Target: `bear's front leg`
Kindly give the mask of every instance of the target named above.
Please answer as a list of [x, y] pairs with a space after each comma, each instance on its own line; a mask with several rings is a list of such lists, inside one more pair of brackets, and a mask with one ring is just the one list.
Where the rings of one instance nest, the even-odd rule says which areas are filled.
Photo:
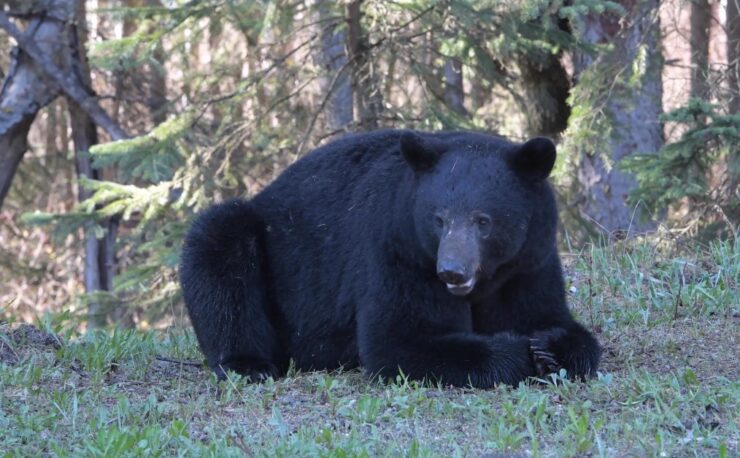
[[400, 373], [414, 380], [427, 379], [456, 386], [471, 386], [479, 388], [488, 388], [498, 384], [515, 385], [537, 374], [530, 350], [530, 341], [528, 336], [505, 332], [490, 336], [477, 334], [472, 331], [469, 307], [461, 301], [445, 301], [446, 296], [432, 297], [429, 291], [416, 290], [416, 294], [396, 295], [396, 303], [387, 299], [364, 303], [358, 314], [358, 345], [362, 364], [371, 375], [379, 375], [392, 380]]
[[539, 377], [558, 371], [561, 367], [565, 369], [569, 378], [583, 379], [596, 374], [601, 353], [601, 349], [598, 343], [591, 333], [578, 323], [574, 321], [563, 327], [557, 327], [535, 332], [530, 339], [530, 346]]
[[468, 386], [479, 388], [489, 388], [498, 384], [506, 384], [514, 386], [532, 376], [536, 375], [535, 365], [530, 355], [529, 341], [527, 337], [504, 333], [494, 336], [482, 336], [470, 333], [454, 333], [418, 336], [399, 336], [394, 332], [363, 339], [360, 348], [361, 357], [366, 370], [373, 376], [379, 375], [391, 380], [401, 373], [413, 380], [425, 379], [459, 387]]
[[501, 331], [515, 332], [530, 337], [530, 350], [539, 376], [545, 376], [550, 373], [558, 372], [560, 368], [565, 368], [570, 378], [585, 378], [596, 373], [602, 350], [593, 335], [574, 319], [567, 305], [562, 272], [556, 252], [542, 267], [534, 271], [515, 275], [496, 292], [482, 299], [480, 303], [474, 310], [474, 327], [479, 333], [495, 335]]

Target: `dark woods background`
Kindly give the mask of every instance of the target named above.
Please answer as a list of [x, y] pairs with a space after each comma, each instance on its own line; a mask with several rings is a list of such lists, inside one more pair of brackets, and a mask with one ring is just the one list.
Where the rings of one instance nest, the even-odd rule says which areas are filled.
[[341, 133], [386, 127], [486, 130], [520, 140], [538, 134], [558, 140], [560, 157], [553, 180], [560, 198], [564, 249], [574, 250], [588, 242], [625, 243], [638, 236], [673, 249], [723, 238], [736, 241], [740, 212], [738, 185], [740, 178], [740, 25], [738, 0], [602, 1], [473, 1], [467, 0], [331, 1], [0, 0], [0, 316], [28, 320], [47, 311], [62, 313], [94, 328], [112, 323], [145, 327], [182, 318], [176, 272], [181, 241], [190, 218], [203, 207], [227, 197], [253, 195], [303, 153]]

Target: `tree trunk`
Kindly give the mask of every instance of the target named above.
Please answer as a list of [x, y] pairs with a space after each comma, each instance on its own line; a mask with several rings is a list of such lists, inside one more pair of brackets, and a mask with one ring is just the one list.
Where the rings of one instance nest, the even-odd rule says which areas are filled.
[[[9, 55], [4, 55], [4, 53], [0, 53], [0, 81], [5, 79], [9, 61]], [[8, 36], [4, 33], [0, 33], [0, 50], [5, 50], [11, 48]]]
[[425, 42], [423, 46], [423, 50], [413, 57], [417, 60], [417, 70], [423, 81], [428, 92], [435, 98], [441, 102], [446, 103], [445, 96], [444, 77], [435, 65], [435, 63], [438, 53], [439, 44], [433, 31], [425, 33]]
[[[153, 125], [157, 125], [163, 123], [167, 118], [167, 92], [165, 62], [164, 50], [162, 44], [158, 43], [153, 53], [153, 57], [154, 61], [148, 65], [148, 76], [149, 82], [147, 104]], [[162, 7], [161, 0], [146, 0], [146, 5], [150, 7]]]
[[[167, 116], [166, 75], [164, 64], [165, 60], [164, 51], [159, 42], [152, 53], [153, 61], [134, 70], [119, 69], [114, 72], [115, 97], [112, 106], [112, 112], [115, 119], [133, 131], [141, 131], [148, 128], [147, 124], [138, 107], [124, 102], [125, 95], [142, 100], [147, 107], [150, 120], [152, 125], [158, 125], [165, 121]], [[122, 24], [122, 37], [129, 37], [135, 35], [143, 23], [138, 15], [128, 14], [123, 17]], [[127, 9], [135, 10], [145, 8], [157, 8], [162, 6], [161, 0], [123, 0], [122, 4]], [[143, 33], [152, 33], [158, 25], [153, 23]]]
[[[18, 48], [14, 48], [11, 53], [11, 61], [0, 92], [0, 208], [9, 189], [18, 166], [27, 149], [27, 137], [29, 129], [39, 110], [50, 103], [58, 96], [59, 92], [55, 84], [47, 79], [43, 72], [34, 64], [31, 58]], [[48, 8], [57, 8], [48, 14], [31, 20], [27, 29], [32, 33], [31, 38], [50, 56], [58, 55], [64, 41], [65, 21], [59, 18], [65, 13], [64, 2], [58, 1]]]
[[58, 128], [57, 113], [58, 100], [49, 104], [46, 115], [45, 131], [45, 146], [46, 156], [52, 156], [58, 154], [57, 141], [57, 132]]
[[[106, 234], [99, 240], [96, 236], [93, 222], [85, 226], [85, 288], [88, 293], [99, 291], [112, 291], [112, 283], [115, 272], [115, 259], [114, 246], [117, 228], [117, 223], [109, 219], [101, 222]], [[95, 180], [100, 178], [98, 170], [93, 169], [89, 152], [90, 148], [98, 143], [98, 136], [95, 123], [79, 105], [68, 99], [72, 131], [72, 137], [76, 154], [76, 164], [78, 176]], [[79, 1], [76, 6], [76, 18], [75, 25], [69, 34], [70, 66], [88, 89], [91, 85], [90, 72], [84, 52], [84, 45], [87, 40], [85, 2]], [[103, 327], [107, 321], [107, 312], [98, 300], [92, 299], [88, 305], [88, 326], [92, 328]], [[91, 197], [91, 192], [80, 185], [78, 199], [82, 201]]]
[[368, 42], [361, 25], [361, 6], [364, 0], [352, 0], [347, 7], [347, 19], [348, 23], [347, 36], [350, 63], [352, 67], [351, 86], [352, 84], [353, 98], [354, 120], [361, 130], [370, 130], [378, 128], [383, 108], [382, 92], [376, 66], [372, 61]]
[[149, 74], [150, 78], [149, 95], [147, 102], [151, 117], [152, 122], [155, 126], [167, 121], [167, 92], [165, 62], [164, 51], [160, 42], [153, 54], [154, 59], [158, 64], [149, 64]]
[[690, 23], [691, 68], [691, 97], [700, 98], [704, 100], [708, 99], [710, 95], [708, 78], [709, 70], [709, 61], [710, 41], [709, 36], [711, 21], [711, 12], [708, 0], [691, 0]]
[[[582, 19], [580, 30], [583, 39], [592, 43], [613, 43], [615, 47], [613, 52], [604, 57], [605, 62], [594, 63], [591, 55], [579, 53], [574, 57], [574, 68], [577, 79], [585, 70], [604, 71], [601, 67], [589, 68], [593, 65], [609, 64], [608, 68], [621, 68], [623, 74], [599, 88], [606, 97], [605, 111], [612, 128], [606, 143], [606, 151], [589, 151], [581, 155], [578, 172], [580, 191], [580, 211], [612, 237], [621, 237], [653, 229], [654, 225], [640, 210], [627, 205], [627, 197], [636, 184], [634, 177], [620, 170], [617, 164], [623, 158], [632, 154], [657, 152], [663, 144], [662, 129], [658, 119], [662, 109], [661, 101], [662, 97], [660, 35], [657, 0], [636, 2], [620, 2], [627, 12], [625, 19], [605, 16], [588, 16]], [[640, 53], [644, 53], [644, 73], [634, 74], [640, 60]], [[608, 154], [608, 162], [603, 156]]]
[[343, 130], [350, 126], [353, 120], [353, 94], [347, 55], [345, 49], [345, 44], [347, 40], [347, 31], [343, 28], [338, 30], [331, 17], [338, 15], [333, 8], [334, 3], [327, 0], [319, 0], [317, 4], [320, 36], [320, 46], [314, 56], [315, 63], [322, 69], [323, 73], [319, 81], [322, 93], [327, 97], [324, 114], [328, 132], [335, 132]]
[[[740, 0], [727, 0], [726, 16], [728, 71], [729, 101], [728, 105], [730, 113], [740, 114]], [[730, 210], [735, 217], [740, 213], [737, 203], [740, 199], [740, 154], [734, 153], [726, 156], [728, 178], [726, 195], [730, 196], [730, 200], [735, 208]], [[737, 219], [734, 220], [737, 228]]]
[[469, 114], [464, 104], [465, 99], [463, 73], [463, 64], [459, 59], [453, 56], [445, 56], [442, 69], [436, 65], [437, 58], [440, 54], [439, 49], [439, 42], [433, 32], [426, 32], [425, 37], [424, 50], [417, 66], [417, 70], [430, 94], [458, 115], [467, 117]]
[[567, 101], [570, 89], [570, 82], [567, 72], [561, 62], [558, 55], [550, 55], [544, 58], [544, 63], [539, 63], [527, 58], [520, 59], [519, 64], [523, 94], [522, 100], [524, 104], [519, 107], [525, 114], [526, 124], [526, 135], [531, 136], [544, 135], [555, 139], [566, 129], [570, 111]]
[[463, 67], [461, 62], [458, 58], [450, 57], [446, 59], [443, 71], [445, 84], [444, 88], [444, 99], [447, 106], [461, 116], [467, 116], [468, 112], [464, 105]]
[[728, 79], [730, 94], [729, 109], [730, 113], [740, 113], [740, 0], [727, 0], [726, 18], [727, 28], [727, 54], [729, 66], [728, 67]]
[[[70, 101], [69, 106], [73, 141], [75, 153], [77, 176], [92, 179], [98, 179], [98, 172], [92, 168], [91, 160], [87, 154], [90, 148], [98, 142], [95, 127], [85, 113], [74, 103]], [[85, 251], [85, 261], [84, 276], [85, 292], [90, 293], [106, 289], [106, 280], [100, 265], [100, 260], [104, 253], [95, 233], [95, 223], [89, 222], [84, 225]], [[95, 300], [91, 300], [88, 304], [88, 328], [98, 328], [106, 325], [106, 317], [101, 305]], [[90, 197], [91, 193], [82, 186], [78, 186], [78, 199], [82, 201]]]
[[[522, 86], [522, 97], [516, 99], [520, 109], [525, 115], [525, 132], [527, 136], [546, 136], [557, 139], [567, 127], [570, 114], [570, 107], [567, 102], [571, 87], [571, 81], [567, 71], [562, 61], [562, 51], [554, 54], [541, 50], [537, 55], [527, 54], [520, 57], [517, 62]], [[552, 20], [557, 23], [557, 27], [562, 32], [573, 34], [572, 29], [568, 20], [553, 17]]]

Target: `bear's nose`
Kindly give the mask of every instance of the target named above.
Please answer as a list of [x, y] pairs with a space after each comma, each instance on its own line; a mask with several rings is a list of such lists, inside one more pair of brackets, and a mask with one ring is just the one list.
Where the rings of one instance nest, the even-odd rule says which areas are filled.
[[446, 269], [438, 272], [438, 277], [444, 282], [450, 285], [460, 285], [466, 283], [466, 278], [463, 272], [456, 270], [450, 269]]

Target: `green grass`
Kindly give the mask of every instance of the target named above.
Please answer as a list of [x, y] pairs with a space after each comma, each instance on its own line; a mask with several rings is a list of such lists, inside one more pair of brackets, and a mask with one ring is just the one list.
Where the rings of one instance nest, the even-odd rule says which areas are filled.
[[[632, 242], [605, 248], [593, 247], [564, 256], [572, 307], [581, 320], [595, 331], [605, 348], [602, 370], [597, 378], [584, 384], [558, 380], [558, 384], [502, 387], [491, 390], [460, 389], [420, 384], [400, 379], [393, 384], [370, 382], [358, 371], [331, 373], [292, 373], [286, 378], [255, 385], [235, 377], [219, 385], [204, 368], [157, 360], [157, 355], [192, 361], [202, 361], [190, 329], [173, 328], [164, 332], [119, 331], [76, 336], [54, 320], [42, 321], [37, 328], [0, 325], [0, 455], [13, 456], [252, 456], [512, 456], [738, 456], [740, 452], [739, 324], [740, 245], [720, 242], [701, 250], [677, 251], [645, 242]], [[63, 334], [61, 346], [47, 331]]]

